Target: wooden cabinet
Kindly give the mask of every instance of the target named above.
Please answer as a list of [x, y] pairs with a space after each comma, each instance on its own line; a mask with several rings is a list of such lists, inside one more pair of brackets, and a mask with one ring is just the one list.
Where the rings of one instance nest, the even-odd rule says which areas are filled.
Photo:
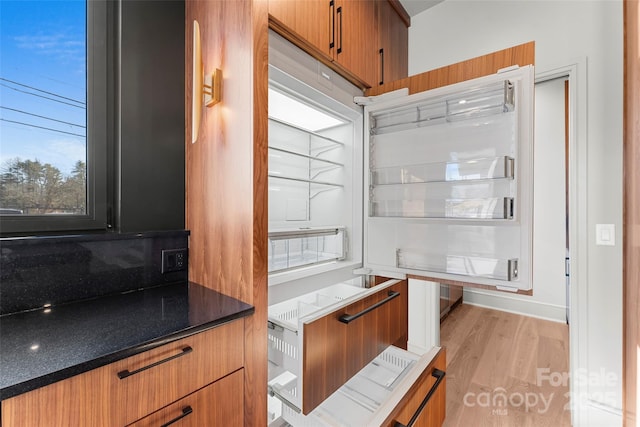
[[372, 1], [350, 0], [336, 0], [334, 17], [335, 23], [334, 37], [336, 42], [333, 51], [333, 59], [335, 63], [344, 68], [344, 70], [353, 74], [368, 86], [377, 85], [378, 43], [378, 29], [376, 25], [376, 2]]
[[378, 35], [379, 39], [378, 46], [378, 57], [377, 80], [374, 84], [379, 85], [404, 78], [408, 76], [408, 17], [401, 16], [401, 14], [397, 12], [389, 1], [384, 0], [375, 2], [377, 10]]
[[295, 40], [295, 44], [307, 44], [305, 50], [315, 49], [328, 57], [332, 55], [331, 43], [334, 42], [333, 33], [334, 15], [335, 7], [327, 0], [305, 0], [301, 1], [287, 0], [269, 0], [269, 11], [272, 27], [276, 27], [278, 32], [290, 40]]
[[270, 27], [293, 43], [321, 61], [330, 66], [354, 83], [361, 87], [371, 87], [392, 79], [406, 77], [407, 71], [408, 36], [407, 25], [394, 8], [387, 0], [364, 1], [359, 0], [269, 0]]
[[434, 359], [422, 373], [418, 379], [404, 396], [399, 404], [383, 425], [390, 427], [412, 426], [417, 427], [440, 427], [444, 421], [446, 409], [446, 380], [445, 376], [446, 362], [446, 353], [441, 349]]
[[[59, 426], [102, 426], [127, 425], [208, 385], [231, 373], [242, 369], [244, 361], [244, 320], [237, 320], [217, 327], [61, 381], [2, 401], [2, 427]], [[239, 393], [233, 396], [232, 400], [243, 400], [242, 384]], [[231, 394], [225, 394], [225, 398], [230, 398]]]
[[244, 423], [243, 369], [241, 369], [185, 397], [162, 409], [157, 411], [130, 425], [130, 427], [152, 427], [174, 425], [184, 427], [193, 427], [223, 425], [229, 427], [242, 427]]

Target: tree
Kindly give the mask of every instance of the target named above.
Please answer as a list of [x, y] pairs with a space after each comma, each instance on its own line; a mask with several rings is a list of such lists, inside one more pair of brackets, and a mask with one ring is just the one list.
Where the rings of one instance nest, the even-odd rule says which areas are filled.
[[20, 209], [26, 214], [69, 213], [84, 213], [86, 208], [86, 164], [78, 160], [70, 176], [64, 177], [58, 168], [47, 163], [43, 164], [38, 160], [22, 160], [18, 157], [4, 162], [0, 176], [0, 207], [7, 208]]
[[86, 209], [86, 164], [81, 161], [77, 161], [72, 171], [70, 176], [66, 178], [63, 187], [61, 202], [61, 206], [67, 210], [74, 213], [81, 214], [85, 213]]

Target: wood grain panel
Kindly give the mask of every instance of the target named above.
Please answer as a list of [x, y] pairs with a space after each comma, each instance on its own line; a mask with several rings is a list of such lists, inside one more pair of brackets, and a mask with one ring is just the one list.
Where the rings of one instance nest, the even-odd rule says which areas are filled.
[[100, 368], [14, 397], [1, 401], [2, 427], [54, 427], [83, 426], [106, 427], [114, 425], [123, 425], [121, 416], [112, 402], [112, 391], [117, 380], [107, 368]]
[[639, 421], [638, 410], [639, 377], [638, 366], [640, 359], [640, 265], [638, 261], [640, 257], [640, 94], [640, 8], [638, 0], [628, 0], [623, 2], [624, 18], [624, 155], [623, 224], [624, 229], [623, 246], [623, 343], [623, 397], [624, 425], [628, 427], [636, 426]]
[[366, 91], [366, 96], [372, 96], [403, 88], [409, 88], [409, 94], [416, 93], [496, 73], [500, 69], [515, 65], [523, 66], [535, 63], [535, 41], [526, 43], [461, 62], [419, 74], [371, 88]]
[[411, 18], [407, 11], [406, 10], [402, 5], [399, 0], [388, 0], [388, 2], [393, 8], [402, 21], [406, 27], [410, 27], [411, 25]]
[[331, 55], [330, 44], [332, 37], [332, 27], [331, 25], [333, 9], [330, 5], [328, 0], [307, 0], [303, 1], [281, 0], [269, 0], [268, 5], [270, 17], [274, 21], [274, 25], [279, 27], [280, 31], [288, 32], [288, 36], [298, 40], [298, 43], [307, 43], [328, 57]]
[[[123, 425], [133, 422], [162, 407], [242, 367], [244, 323], [241, 319], [148, 351], [12, 398], [2, 401], [2, 427], [37, 426], [104, 426]], [[133, 371], [177, 354], [186, 346], [190, 346], [194, 351], [172, 360], [123, 379], [118, 378], [118, 372], [126, 370]], [[225, 352], [220, 352], [219, 348], [225, 348]]]
[[336, 45], [333, 51], [334, 61], [358, 77], [369, 87], [373, 86], [378, 83], [378, 29], [374, 22], [377, 22], [375, 1], [336, 0]]
[[[444, 349], [441, 349], [434, 359], [420, 376], [396, 408], [389, 416], [383, 425], [390, 427], [395, 427], [397, 421], [406, 426], [414, 415], [418, 412], [420, 405], [436, 381], [436, 378], [432, 376], [434, 369], [446, 372], [446, 354]], [[440, 427], [444, 421], [446, 410], [446, 375], [414, 423], [414, 427]]]
[[[406, 348], [408, 322], [407, 311], [407, 280], [393, 285], [304, 326], [303, 347], [303, 413], [307, 414], [341, 386], [389, 345], [403, 341]], [[381, 306], [348, 324], [338, 321], [339, 317], [345, 314], [356, 314], [384, 299], [388, 296], [388, 291], [400, 292], [400, 296]]]
[[268, 378], [267, 364], [268, 356], [267, 332], [268, 288], [268, 153], [268, 0], [253, 0], [252, 16], [253, 20], [253, 97], [252, 101], [253, 111], [253, 155], [251, 160], [253, 169], [253, 224], [252, 249], [253, 253], [252, 274], [252, 303], [255, 308], [255, 313], [247, 327], [245, 335], [245, 382], [244, 386], [245, 398], [245, 425], [264, 425], [267, 409], [266, 385]]
[[380, 82], [390, 82], [408, 77], [408, 29], [406, 23], [392, 6], [398, 2], [384, 1], [376, 1], [379, 35], [379, 42], [378, 47], [384, 50], [381, 55], [379, 52], [379, 58], [382, 63], [378, 65], [379, 72], [375, 85], [380, 85]]
[[[223, 425], [227, 427], [240, 427], [244, 426], [243, 406], [244, 402], [243, 387], [244, 378], [243, 371], [239, 370], [196, 392], [130, 425], [132, 427], [156, 427], [174, 421], [176, 426], [185, 427], [194, 427]], [[185, 408], [189, 408], [192, 412], [184, 413]]]
[[244, 358], [244, 344], [243, 340], [244, 320], [240, 319], [218, 327], [117, 362], [107, 366], [113, 377], [117, 378], [117, 373], [127, 369], [131, 372], [180, 353], [183, 348], [190, 346], [194, 351], [183, 356], [123, 379], [116, 382], [115, 395], [120, 397], [120, 409], [125, 415], [124, 423], [129, 423], [139, 419], [156, 410], [242, 367]]
[[[267, 352], [267, 269], [266, 265], [267, 241], [267, 81], [268, 59], [268, 4], [266, 0], [240, 0], [236, 1], [188, 0], [186, 4], [186, 117], [185, 130], [186, 152], [186, 226], [191, 230], [189, 274], [190, 280], [245, 301], [255, 307], [255, 314], [246, 321], [245, 338], [246, 349], [245, 370], [245, 421], [248, 426], [264, 424], [266, 411]], [[191, 144], [191, 129], [192, 21], [198, 19], [201, 29], [203, 62], [206, 71], [219, 68], [223, 71], [222, 102], [204, 110], [197, 144]]]

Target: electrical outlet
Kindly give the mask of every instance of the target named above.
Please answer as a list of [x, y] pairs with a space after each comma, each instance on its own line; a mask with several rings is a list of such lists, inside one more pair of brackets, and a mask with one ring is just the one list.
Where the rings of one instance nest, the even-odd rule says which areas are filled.
[[163, 274], [171, 272], [180, 271], [186, 270], [188, 263], [188, 249], [184, 248], [179, 249], [162, 250], [162, 258], [161, 273]]

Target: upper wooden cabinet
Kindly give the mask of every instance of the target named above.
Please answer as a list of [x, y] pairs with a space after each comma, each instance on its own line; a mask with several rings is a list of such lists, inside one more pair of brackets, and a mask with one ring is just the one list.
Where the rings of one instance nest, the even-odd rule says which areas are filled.
[[407, 27], [408, 15], [400, 15], [388, 0], [269, 0], [270, 27], [293, 43], [340, 73], [354, 83], [363, 88], [376, 86], [385, 81], [406, 77], [407, 73], [408, 31]]
[[378, 44], [378, 30], [376, 24], [376, 2], [359, 0], [335, 0], [334, 33], [335, 43], [333, 49], [333, 60], [347, 71], [352, 73], [369, 87], [377, 84]]
[[379, 85], [404, 78], [408, 76], [408, 15], [403, 15], [397, 12], [390, 2], [385, 0], [375, 2], [377, 11], [379, 44], [379, 64], [376, 85]]
[[307, 51], [314, 49], [328, 57], [332, 56], [331, 42], [335, 43], [332, 31], [332, 25], [334, 21], [334, 6], [330, 4], [330, 0], [269, 0], [269, 11], [272, 27], [289, 40], [295, 40], [295, 44]]

